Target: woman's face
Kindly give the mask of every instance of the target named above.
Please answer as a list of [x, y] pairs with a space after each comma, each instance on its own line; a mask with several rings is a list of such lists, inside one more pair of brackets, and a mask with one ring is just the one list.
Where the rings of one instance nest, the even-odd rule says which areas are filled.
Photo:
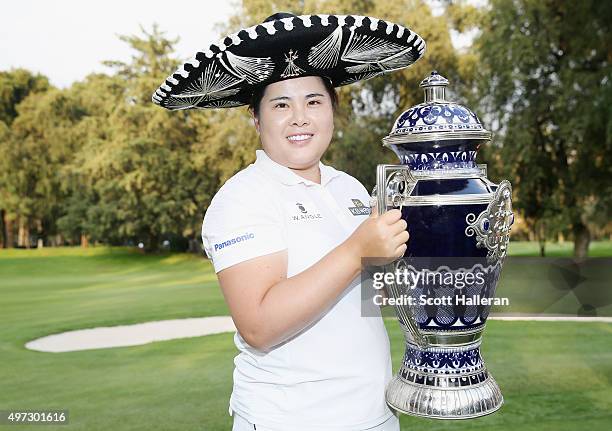
[[266, 87], [259, 107], [259, 117], [255, 119], [255, 125], [259, 133], [263, 148], [270, 158], [280, 164], [296, 170], [304, 170], [318, 164], [319, 160], [330, 144], [333, 132], [333, 116], [332, 101], [321, 78], [314, 76], [308, 76], [272, 83]]

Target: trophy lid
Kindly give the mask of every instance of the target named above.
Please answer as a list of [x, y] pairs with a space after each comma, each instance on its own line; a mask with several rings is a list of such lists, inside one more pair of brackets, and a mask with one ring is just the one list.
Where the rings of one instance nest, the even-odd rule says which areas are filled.
[[424, 103], [414, 106], [403, 112], [396, 120], [390, 134], [383, 139], [384, 145], [399, 144], [419, 142], [465, 139], [486, 140], [491, 139], [491, 133], [485, 129], [476, 114], [466, 107], [456, 103], [446, 100], [445, 90], [450, 82], [435, 70], [420, 83], [420, 87], [424, 89], [425, 98]]

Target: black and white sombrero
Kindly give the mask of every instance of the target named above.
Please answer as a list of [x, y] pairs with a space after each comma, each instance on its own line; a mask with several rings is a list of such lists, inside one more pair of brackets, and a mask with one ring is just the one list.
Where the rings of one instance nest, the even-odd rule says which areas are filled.
[[265, 22], [236, 32], [209, 46], [182, 65], [156, 90], [152, 97], [154, 103], [171, 110], [198, 108], [221, 108], [248, 105], [254, 88], [286, 79], [310, 75], [327, 76], [335, 87], [346, 85], [409, 66], [421, 57], [425, 50], [425, 43], [420, 36], [403, 26], [374, 18], [354, 15], [295, 15], [280, 13], [268, 18]]

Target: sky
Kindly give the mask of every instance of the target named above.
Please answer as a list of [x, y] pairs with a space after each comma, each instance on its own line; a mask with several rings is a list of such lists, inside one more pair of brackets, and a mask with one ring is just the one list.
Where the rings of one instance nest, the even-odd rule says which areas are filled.
[[[100, 63], [105, 60], [128, 61], [132, 53], [127, 44], [119, 39], [118, 35], [141, 35], [140, 24], [149, 32], [155, 22], [169, 39], [180, 36], [175, 55], [186, 60], [209, 43], [217, 41], [221, 35], [216, 32], [214, 26], [227, 20], [235, 8], [232, 1], [222, 0], [182, 0], [174, 2], [166, 0], [14, 0], [2, 5], [2, 24], [0, 28], [0, 71], [20, 67], [46, 75], [54, 86], [64, 88], [94, 72], [111, 72]], [[456, 47], [462, 47], [469, 43], [472, 36], [453, 34], [453, 42]], [[436, 0], [430, 0], [435, 13], [441, 13]]]
[[232, 14], [232, 3], [224, 0], [181, 0], [177, 2], [154, 0], [14, 0], [2, 5], [2, 24], [0, 28], [0, 70], [22, 67], [46, 75], [53, 85], [63, 88], [93, 72], [111, 72], [100, 63], [105, 60], [119, 60], [126, 61], [132, 56], [128, 45], [119, 39], [118, 35], [141, 35], [139, 24], [149, 32], [155, 22], [169, 39], [181, 36], [176, 48], [177, 57], [188, 59], [209, 43], [217, 41], [220, 35], [213, 28], [215, 24], [225, 21]]

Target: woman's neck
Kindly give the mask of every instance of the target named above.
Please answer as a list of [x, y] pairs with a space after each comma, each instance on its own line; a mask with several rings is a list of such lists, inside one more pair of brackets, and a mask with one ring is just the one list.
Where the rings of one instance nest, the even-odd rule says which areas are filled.
[[305, 169], [296, 169], [290, 168], [293, 172], [300, 176], [317, 184], [321, 184], [321, 174], [318, 162], [317, 164]]

